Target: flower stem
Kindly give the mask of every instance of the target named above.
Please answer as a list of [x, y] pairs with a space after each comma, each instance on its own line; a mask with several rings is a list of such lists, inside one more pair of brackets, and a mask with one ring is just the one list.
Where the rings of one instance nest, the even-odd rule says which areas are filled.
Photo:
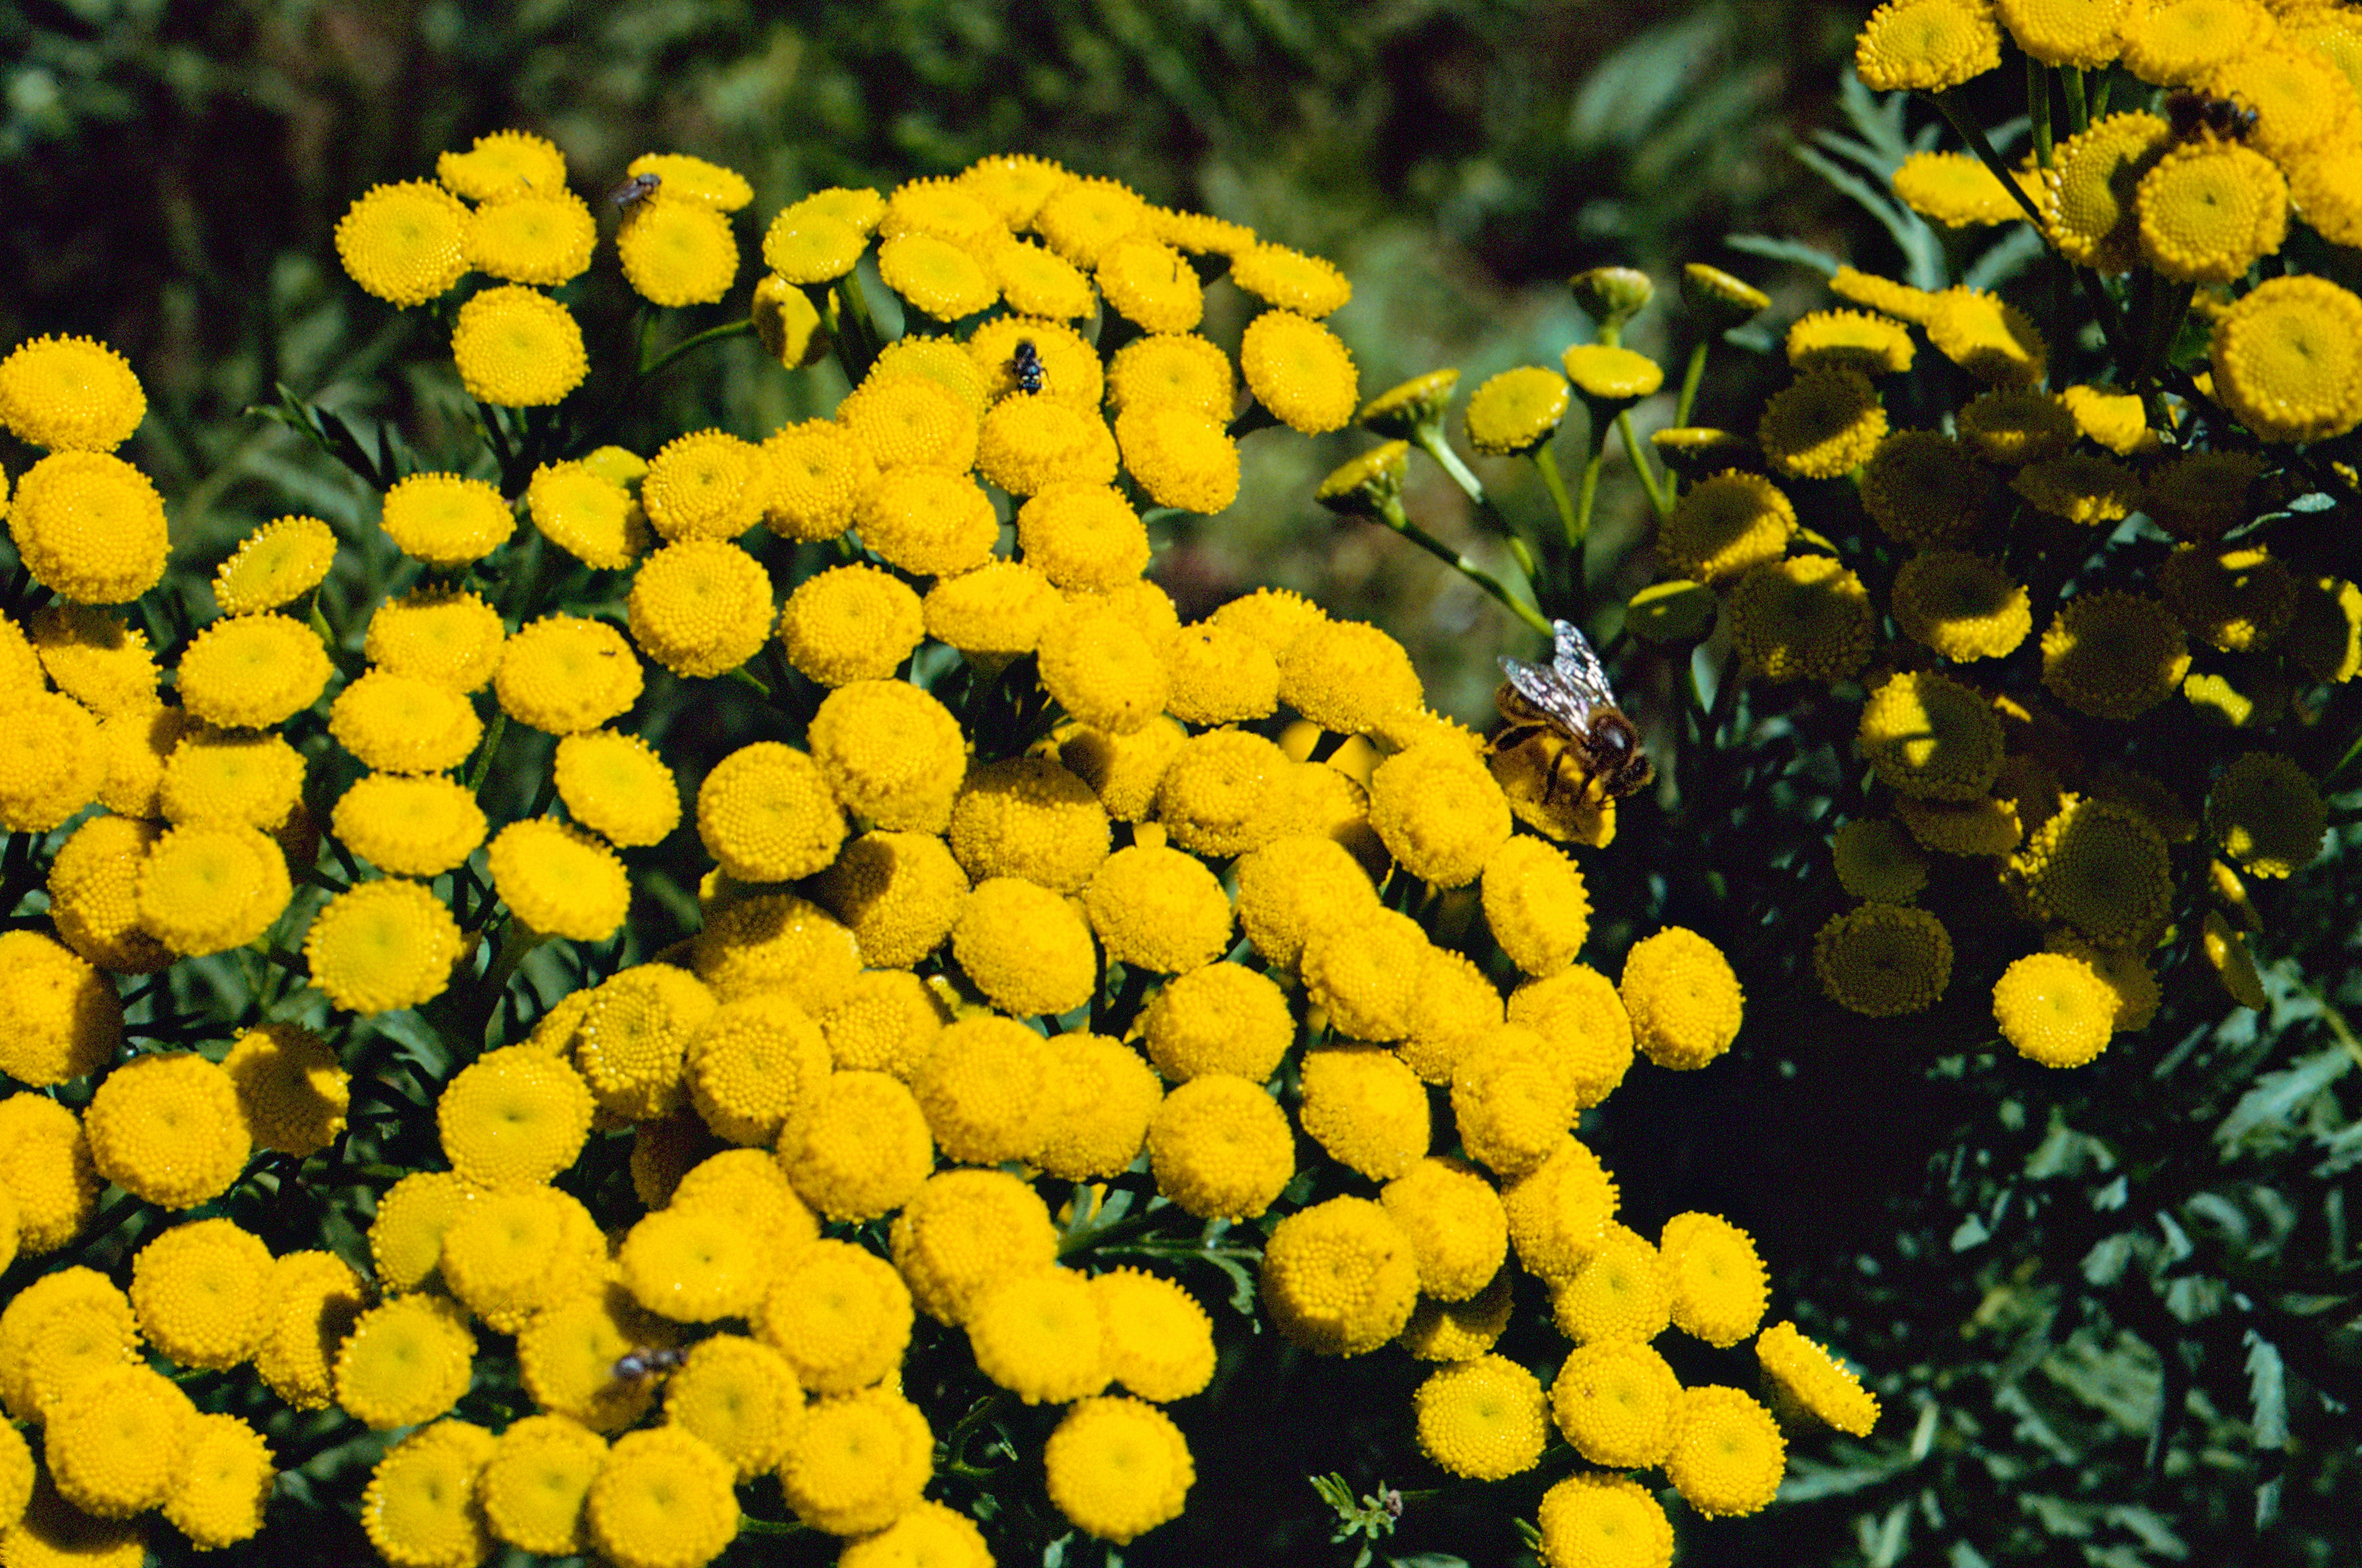
[[1689, 425], [1709, 353], [1710, 338], [1702, 338], [1694, 347], [1689, 357], [1677, 403], [1674, 423], [1676, 426], [1685, 426]]
[[1647, 493], [1658, 520], [1661, 523], [1671, 515], [1671, 502], [1636, 435], [1628, 407], [1617, 414], [1616, 425], [1622, 437], [1628, 457]]
[[2038, 168], [2049, 169], [2054, 160], [2048, 70], [2041, 61], [2028, 54], [2025, 60], [2027, 99], [2033, 145]]
[[709, 343], [752, 333], [753, 325], [750, 317], [723, 324], [693, 335], [662, 353], [654, 362], [642, 364], [638, 372], [643, 378], [654, 376], [685, 355]]
[[849, 381], [857, 385], [866, 376], [881, 348], [878, 332], [856, 273], [850, 271], [835, 281], [831, 293], [840, 319], [830, 322]]
[[1940, 113], [2012, 196], [2039, 233], [2044, 233], [2042, 215], [1981, 129], [1966, 113], [1957, 99], [1955, 89], [1947, 89], [1929, 95]]
[[1530, 455], [1542, 478], [1561, 521], [1562, 531], [1572, 537], [1575, 518], [1573, 503], [1549, 443], [1545, 442], [1534, 448]]
[[[1504, 582], [1409, 519], [1397, 499], [1381, 503], [1378, 518], [1400, 536], [1452, 567], [1538, 631], [1550, 634], [1551, 624], [1538, 610], [1514, 596]], [[1553, 487], [1562, 492], [1562, 483]]]
[[1451, 476], [1503, 540], [1511, 556], [1530, 586], [1538, 588], [1542, 575], [1529, 547], [1490, 498], [1481, 481], [1451, 447], [1436, 422], [1422, 423], [1414, 433], [1418, 444]]
[[2061, 73], [2067, 103], [2070, 134], [2080, 134], [2088, 129], [2091, 122], [2091, 114], [2086, 96], [2084, 75], [2081, 67], [2070, 65], [2063, 68]]

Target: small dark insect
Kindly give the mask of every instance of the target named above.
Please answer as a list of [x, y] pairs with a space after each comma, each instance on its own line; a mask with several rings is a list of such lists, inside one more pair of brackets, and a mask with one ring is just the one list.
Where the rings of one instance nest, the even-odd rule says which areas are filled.
[[1043, 390], [1045, 369], [1033, 341], [1029, 338], [1021, 338], [1014, 344], [1010, 363], [1018, 386], [1028, 394], [1037, 394]]
[[615, 1381], [636, 1383], [677, 1370], [686, 1362], [688, 1351], [673, 1348], [644, 1348], [634, 1349], [617, 1360], [610, 1375]]
[[628, 176], [610, 190], [607, 198], [626, 216], [631, 215], [639, 205], [656, 194], [662, 178], [652, 171]]
[[1653, 777], [1653, 767], [1642, 748], [1638, 728], [1617, 707], [1603, 665], [1580, 630], [1563, 620], [1555, 621], [1552, 661], [1546, 666], [1504, 657], [1499, 661], [1507, 679], [1496, 694], [1496, 706], [1507, 723], [1491, 742], [1496, 754], [1532, 744], [1559, 742], [1551, 760], [1541, 804], [1548, 806], [1558, 791], [1571, 756], [1580, 770], [1569, 786], [1577, 791], [1595, 787], [1602, 799], [1627, 796], [1645, 787]]
[[2213, 96], [2180, 89], [2167, 95], [2164, 106], [2173, 137], [2178, 141], [2188, 141], [2202, 132], [2219, 140], [2241, 140], [2258, 124], [2258, 111], [2233, 99]]

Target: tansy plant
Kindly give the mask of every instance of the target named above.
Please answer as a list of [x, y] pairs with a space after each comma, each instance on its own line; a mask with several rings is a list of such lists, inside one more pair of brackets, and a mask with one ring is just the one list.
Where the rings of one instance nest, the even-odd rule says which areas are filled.
[[[2316, 1269], [2239, 1218], [2192, 1271], [2220, 1271], [2231, 1297], [2171, 1294], [2177, 1244], [2002, 1217], [2089, 1178], [2092, 1210], [2149, 1204], [2170, 1228], [2282, 1202], [2342, 1214], [2336, 1156], [2317, 1168], [2240, 1165], [2265, 1127], [2352, 1128], [2323, 1091], [2362, 1054], [2337, 1008], [2350, 1000], [2352, 901], [2295, 887], [2356, 817], [2362, 658], [2362, 15], [2351, 6], [2225, 0], [1893, 0], [1864, 23], [1844, 102], [1858, 137], [1826, 133], [1801, 155], [1873, 215], [1905, 263], [1897, 280], [1791, 242], [1747, 237], [1739, 248], [1815, 267], [1828, 296], [1776, 335], [1755, 324], [1772, 298], [1717, 267], [1690, 265], [1680, 281], [1693, 345], [1666, 427], [1638, 440], [1631, 412], [1664, 378], [1618, 337], [1653, 295], [1645, 275], [1605, 268], [1573, 280], [1596, 340], [1479, 385], [1453, 420], [1454, 371], [1435, 370], [1363, 404], [1359, 422], [1389, 440], [1334, 472], [1320, 495], [1438, 553], [1529, 624], [1572, 619], [1599, 641], [1658, 758], [1657, 784], [1619, 804], [1595, 786], [1550, 817], [1495, 758], [1522, 817], [1548, 836], [1601, 845], [1584, 863], [1600, 906], [1688, 919], [1722, 943], [1756, 1012], [1800, 1041], [1794, 1059], [1849, 1053], [1855, 1073], [1903, 1053], [1937, 1081], [1989, 1084], [2010, 1129], [2047, 1098], [2066, 1099], [2049, 1140], [1999, 1137], [2009, 1175], [1963, 1174], [1972, 1121], [1950, 1153], [1949, 1193], [1970, 1206], [1951, 1250], [2000, 1242], [1974, 1326], [2022, 1334], [2020, 1370], [2051, 1353], [2047, 1314], [2081, 1289], [2108, 1299], [2073, 1353], [2116, 1375], [2106, 1325], [2120, 1326], [2140, 1368], [2170, 1367], [2146, 1437], [2151, 1477], [2202, 1441], [2176, 1402], [2197, 1382], [2250, 1421], [2257, 1524], [2276, 1516], [2290, 1409], [2281, 1350], [2303, 1358], [2331, 1413], [2354, 1389], [2334, 1369], [2352, 1340], [2308, 1322], [2301, 1289], [2353, 1305], [2341, 1218]], [[1821, 1474], [1811, 1485], [1897, 1498], [1861, 1525], [1874, 1562], [1900, 1560], [1921, 1499], [1958, 1561], [2069, 1548], [2095, 1474], [2060, 1433], [1914, 1494], [1937, 1430], [1935, 1393], [1905, 1458]], [[1726, 430], [1692, 423], [1715, 343], [1785, 356], [1794, 380]], [[1626, 561], [1586, 558], [1601, 464], [1620, 444], [1655, 514], [1645, 549]], [[1422, 452], [1460, 484], [1496, 546], [1468, 559], [1408, 514], [1403, 480]], [[1533, 461], [1555, 505], [1539, 527], [1504, 514], [1451, 444], [1456, 424], [1476, 453]], [[2185, 1113], [2222, 1120], [2223, 1157], [2159, 1119], [2155, 1079], [2178, 1073]], [[2310, 1019], [2318, 1052], [2249, 1087], [2281, 1027]], [[2032, 1527], [1990, 1518], [1989, 1502], [2057, 1485], [2062, 1511]], [[1990, 1367], [1998, 1421], [2036, 1420], [2008, 1368]], [[1582, 405], [1582, 481], [1567, 483], [1551, 439]], [[2085, 1402], [2097, 1383], [2053, 1357], [2043, 1369]], [[2021, 1071], [2010, 1054], [2045, 1068], [2088, 1068], [2092, 1088]], [[2115, 1551], [2178, 1555], [2173, 1531]]]
[[[686, 155], [635, 160], [613, 255], [646, 309], [613, 388], [598, 384], [568, 289], [602, 259], [601, 222], [549, 142], [506, 131], [351, 204], [335, 246], [359, 288], [445, 326], [476, 439], [430, 455], [288, 394], [275, 412], [367, 483], [377, 517], [363, 537], [302, 515], [256, 526], [211, 579], [218, 615], [189, 621], [157, 491], [115, 451], [143, 416], [138, 377], [101, 344], [44, 337], [0, 360], [0, 421], [29, 448], [6, 513], [18, 560], [0, 624], [0, 820], [6, 827], [0, 1121], [0, 1560], [124, 1562], [351, 1521], [387, 1562], [425, 1568], [517, 1552], [691, 1568], [758, 1534], [800, 1562], [1115, 1562], [1204, 1501], [1198, 1465], [1275, 1430], [1237, 1413], [1314, 1358], [1368, 1358], [1386, 1370], [1412, 1526], [1440, 1487], [1491, 1483], [1551, 1564], [1668, 1562], [1675, 1517], [1752, 1514], [1772, 1501], [1794, 1433], [1870, 1430], [1878, 1403], [1829, 1351], [1768, 1315], [1773, 1279], [1749, 1234], [1718, 1214], [1620, 1203], [1617, 1180], [1573, 1131], [1646, 1055], [1661, 1071], [1706, 1068], [1740, 1031], [1742, 984], [1714, 943], [1676, 924], [1630, 944], [1616, 980], [1584, 963], [1592, 909], [1553, 812], [1604, 810], [1580, 782], [1540, 808], [1505, 796], [1476, 734], [1428, 710], [1412, 662], [1386, 633], [1264, 590], [1187, 625], [1143, 572], [1159, 515], [1228, 507], [1249, 431], [1341, 429], [1361, 404], [1352, 357], [1323, 321], [1352, 292], [1330, 263], [1025, 156], [894, 189], [814, 192], [764, 224], [750, 310], [657, 350], [668, 311], [724, 300], [741, 278], [745, 180]], [[833, 414], [766, 432], [688, 431], [643, 454], [612, 440], [633, 392], [707, 341], [751, 332], [784, 376], [833, 354], [852, 388]], [[1478, 445], [1538, 452], [1571, 396], [1555, 371], [1529, 371], [1475, 395]], [[753, 736], [700, 772], [676, 770], [657, 721], [734, 702]], [[1595, 418], [1653, 390], [1653, 366], [1608, 346], [1568, 358]], [[702, 872], [688, 933], [634, 882], [668, 845]], [[1198, 330], [1209, 289], [1227, 285], [1253, 307], [1236, 359]], [[1380, 403], [1440, 458], [1435, 384]], [[338, 624], [325, 578], [370, 569], [366, 613]], [[1581, 530], [1541, 550], [1572, 592]], [[1784, 517], [1780, 491], [1739, 474], [1724, 487]], [[1916, 772], [1960, 793], [1948, 748]]]

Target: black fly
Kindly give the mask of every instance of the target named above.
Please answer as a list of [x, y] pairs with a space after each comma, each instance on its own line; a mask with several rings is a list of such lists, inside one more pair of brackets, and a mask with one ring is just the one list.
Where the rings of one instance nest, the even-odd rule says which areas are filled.
[[641, 204], [655, 195], [661, 182], [661, 177], [652, 171], [628, 176], [610, 190], [607, 197], [625, 217], [631, 216]]
[[614, 1381], [636, 1383], [679, 1369], [687, 1360], [688, 1351], [673, 1348], [636, 1348], [618, 1359], [610, 1373]]
[[1032, 338], [1020, 338], [1014, 345], [1010, 363], [1018, 386], [1028, 394], [1038, 394], [1043, 390], [1045, 368]]
[[2169, 93], [2163, 105], [2175, 141], [2189, 141], [2203, 131], [2217, 140], [2235, 141], [2243, 139], [2258, 124], [2258, 111], [2233, 99], [2212, 96], [2186, 89]]

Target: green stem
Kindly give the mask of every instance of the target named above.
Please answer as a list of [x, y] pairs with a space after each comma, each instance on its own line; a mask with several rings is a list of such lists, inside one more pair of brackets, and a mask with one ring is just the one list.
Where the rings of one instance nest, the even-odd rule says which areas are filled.
[[1456, 454], [1443, 436], [1439, 422], [1421, 424], [1413, 434], [1418, 444], [1451, 477], [1501, 538], [1530, 586], [1538, 587], [1542, 574], [1529, 547], [1489, 497], [1483, 483]]
[[1545, 442], [1529, 454], [1540, 472], [1560, 518], [1562, 531], [1571, 534], [1574, 525], [1574, 510], [1573, 502], [1549, 443]]
[[1607, 425], [1595, 418], [1591, 423], [1585, 465], [1583, 471], [1575, 511], [1567, 529], [1565, 541], [1569, 551], [1570, 602], [1579, 606], [1587, 590], [1587, 573], [1584, 568], [1584, 554], [1590, 523], [1595, 507], [1599, 480], [1606, 455]]
[[2081, 67], [2071, 65], [2062, 68], [2062, 78], [2068, 107], [2070, 134], [2080, 135], [2090, 127], [2091, 113], [2087, 103], [2084, 76]]
[[1689, 425], [1707, 359], [1710, 344], [1710, 339], [1702, 338], [1694, 347], [1690, 354], [1678, 400], [1674, 422], [1675, 425], [1684, 427]]
[[1547, 635], [1551, 629], [1549, 622], [1538, 610], [1515, 597], [1504, 583], [1443, 541], [1410, 520], [1396, 499], [1382, 502], [1378, 519], [1406, 538], [1467, 577], [1529, 625]]
[[1966, 113], [1956, 98], [1956, 89], [1947, 89], [1929, 95], [1938, 110], [1974, 153], [1996, 177], [2040, 233], [2045, 232], [2042, 215], [1979, 126]]
[[1260, 401], [1252, 401], [1231, 423], [1225, 432], [1233, 442], [1257, 431], [1278, 427], [1281, 423]]
[[1622, 437], [1628, 455], [1648, 495], [1656, 516], [1661, 523], [1671, 515], [1671, 502], [1661, 484], [1640, 442], [1637, 439], [1628, 407], [1617, 414], [1616, 425]]
[[504, 712], [496, 712], [487, 729], [482, 745], [469, 776], [468, 786], [470, 794], [479, 794], [490, 772], [492, 757], [503, 734], [507, 720]]
[[850, 381], [856, 385], [864, 379], [882, 347], [877, 328], [867, 304], [857, 273], [850, 271], [835, 281], [832, 293], [839, 307], [842, 325], [847, 329], [837, 334], [838, 351]]
[[2051, 168], [2054, 160], [2048, 71], [2041, 61], [2028, 54], [2025, 60], [2027, 100], [2034, 149], [2038, 168]]
[[667, 350], [652, 363], [643, 362], [636, 372], [643, 378], [652, 377], [691, 351], [708, 343], [753, 333], [751, 317], [723, 324], [695, 334]]

